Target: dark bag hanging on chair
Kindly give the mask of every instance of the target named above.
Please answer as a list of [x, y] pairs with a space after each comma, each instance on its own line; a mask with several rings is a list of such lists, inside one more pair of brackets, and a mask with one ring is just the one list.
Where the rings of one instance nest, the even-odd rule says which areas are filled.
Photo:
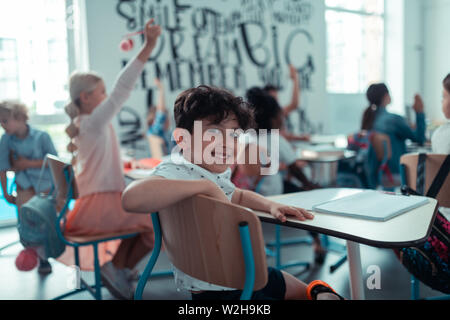
[[[54, 193], [54, 187], [49, 194], [41, 194], [38, 189], [37, 194], [21, 207], [18, 224], [18, 229], [20, 241], [25, 248], [34, 248], [42, 259], [55, 258], [59, 257], [65, 250], [65, 244], [58, 236], [56, 229], [56, 224], [58, 212], [56, 210], [56, 201]], [[38, 188], [47, 164], [47, 159], [46, 157], [41, 170], [39, 179]], [[71, 184], [73, 177], [70, 177]]]
[[[430, 235], [424, 243], [416, 247], [404, 248], [395, 251], [401, 262], [409, 272], [422, 282], [433, 289], [448, 294], [450, 293], [449, 244], [450, 224], [446, 217], [438, 211], [434, 222], [433, 223]], [[430, 187], [426, 195], [427, 197], [434, 198], [438, 195], [440, 190], [450, 171], [450, 154], [445, 160]], [[413, 190], [407, 186], [402, 186], [402, 193], [409, 194], [423, 195], [425, 191], [425, 174], [426, 154], [420, 154], [417, 170], [417, 190]]]

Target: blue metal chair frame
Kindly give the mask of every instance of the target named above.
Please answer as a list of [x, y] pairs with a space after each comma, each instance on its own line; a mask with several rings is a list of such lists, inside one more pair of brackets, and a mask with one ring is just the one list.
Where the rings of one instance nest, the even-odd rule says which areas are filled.
[[[246, 222], [239, 223], [239, 229], [242, 247], [244, 255], [245, 269], [245, 284], [240, 299], [243, 300], [250, 300], [252, 295], [255, 281], [255, 267], [252, 247], [249, 228]], [[142, 295], [148, 279], [152, 276], [152, 271], [156, 263], [160, 253], [162, 237], [161, 227], [159, 217], [159, 213], [152, 213], [152, 219], [155, 235], [155, 247], [143, 273], [139, 280], [134, 297], [135, 300], [142, 300]]]
[[[281, 241], [281, 226], [276, 224], [275, 229], [275, 241], [267, 243], [266, 245], [266, 254], [270, 256], [275, 257], [275, 267], [280, 270], [298, 266], [304, 266], [307, 271], [310, 266], [310, 262], [296, 261], [285, 264], [282, 264], [281, 259], [281, 250], [282, 246], [286, 246], [302, 244], [306, 244], [311, 245], [312, 241], [310, 237], [303, 237]], [[255, 192], [259, 193], [264, 177], [262, 177], [255, 188]], [[273, 247], [274, 251], [267, 248], [268, 247]]]
[[[80, 277], [81, 288], [68, 292], [53, 299], [56, 300], [60, 300], [70, 296], [87, 290], [96, 300], [102, 300], [102, 295], [101, 291], [102, 285], [100, 270], [100, 265], [98, 255], [98, 244], [104, 242], [120, 239], [126, 239], [131, 238], [137, 235], [137, 233], [133, 233], [114, 237], [106, 238], [84, 243], [76, 243], [68, 241], [64, 236], [61, 230], [61, 223], [68, 210], [69, 204], [73, 197], [74, 192], [72, 182], [74, 176], [74, 172], [70, 166], [66, 166], [64, 169], [64, 174], [69, 187], [65, 203], [63, 209], [59, 212], [55, 226], [59, 239], [69, 246], [74, 247], [75, 263], [78, 268], [80, 268], [79, 253], [79, 248], [85, 246], [93, 246], [94, 252], [94, 265], [95, 285], [89, 285]], [[165, 276], [172, 275], [172, 272], [163, 271], [152, 276]]]

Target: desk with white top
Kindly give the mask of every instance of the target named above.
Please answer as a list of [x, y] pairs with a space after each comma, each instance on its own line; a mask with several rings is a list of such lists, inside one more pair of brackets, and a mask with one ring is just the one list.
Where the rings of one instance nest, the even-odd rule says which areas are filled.
[[[399, 248], [416, 246], [428, 238], [437, 210], [437, 200], [430, 198], [428, 204], [410, 211], [384, 222], [353, 218], [336, 215], [313, 212], [315, 216], [313, 220], [303, 221], [288, 219], [286, 223], [282, 223], [269, 214], [262, 212], [256, 212], [261, 221], [320, 233], [347, 240], [347, 246], [350, 274], [350, 282], [352, 299], [364, 300], [364, 290], [359, 243], [382, 248]], [[316, 204], [337, 199], [363, 191], [359, 189], [323, 189], [313, 191], [269, 197], [272, 201], [288, 205], [300, 207], [310, 210]]]
[[[438, 206], [437, 199], [428, 198], [429, 202], [425, 205], [402, 214], [384, 222], [313, 212], [312, 209], [314, 205], [352, 195], [364, 191], [360, 189], [320, 189], [312, 191], [268, 197], [271, 200], [282, 204], [304, 208], [314, 213], [314, 220], [300, 221], [292, 218], [283, 223], [268, 213], [255, 211], [255, 213], [262, 222], [281, 225], [315, 232], [347, 240], [347, 249], [349, 265], [351, 294], [351, 299], [363, 300], [365, 296], [359, 243], [381, 248], [399, 248], [416, 246], [426, 240], [429, 236]], [[141, 170], [129, 173], [128, 177], [134, 180], [142, 179], [148, 177], [148, 171]]]

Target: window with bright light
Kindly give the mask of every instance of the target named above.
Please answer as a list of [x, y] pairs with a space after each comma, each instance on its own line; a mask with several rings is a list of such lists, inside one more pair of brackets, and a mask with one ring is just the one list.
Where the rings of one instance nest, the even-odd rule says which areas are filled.
[[325, 0], [326, 6], [325, 16], [327, 27], [327, 92], [334, 93], [356, 94], [365, 92], [369, 84], [383, 81], [384, 75], [384, 0]]
[[68, 96], [67, 83], [69, 70], [68, 61], [67, 31], [66, 22], [66, 0], [0, 0], [0, 100], [7, 99], [21, 100], [29, 107], [30, 115], [53, 115], [63, 113], [63, 107]]

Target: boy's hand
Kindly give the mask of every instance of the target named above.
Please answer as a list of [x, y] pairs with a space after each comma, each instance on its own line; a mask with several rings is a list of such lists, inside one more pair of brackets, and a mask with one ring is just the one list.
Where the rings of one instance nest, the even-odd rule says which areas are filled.
[[154, 21], [154, 19], [150, 19], [146, 24], [144, 32], [145, 32], [145, 37], [146, 37], [145, 41], [145, 45], [152, 49], [156, 46], [156, 43], [158, 39], [161, 34], [161, 27], [157, 25], [153, 25]]
[[12, 163], [12, 167], [13, 171], [17, 171], [16, 172], [25, 170], [29, 168], [30, 167], [29, 162], [30, 161], [26, 158], [22, 157], [19, 156], [17, 159], [13, 159], [11, 165]]
[[16, 204], [16, 197], [13, 196], [8, 194], [5, 194], [5, 198], [8, 203], [12, 204]]
[[270, 208], [270, 214], [282, 222], [286, 222], [287, 219], [286, 216], [290, 216], [297, 217], [299, 221], [311, 220], [315, 217], [305, 209], [274, 203]]

